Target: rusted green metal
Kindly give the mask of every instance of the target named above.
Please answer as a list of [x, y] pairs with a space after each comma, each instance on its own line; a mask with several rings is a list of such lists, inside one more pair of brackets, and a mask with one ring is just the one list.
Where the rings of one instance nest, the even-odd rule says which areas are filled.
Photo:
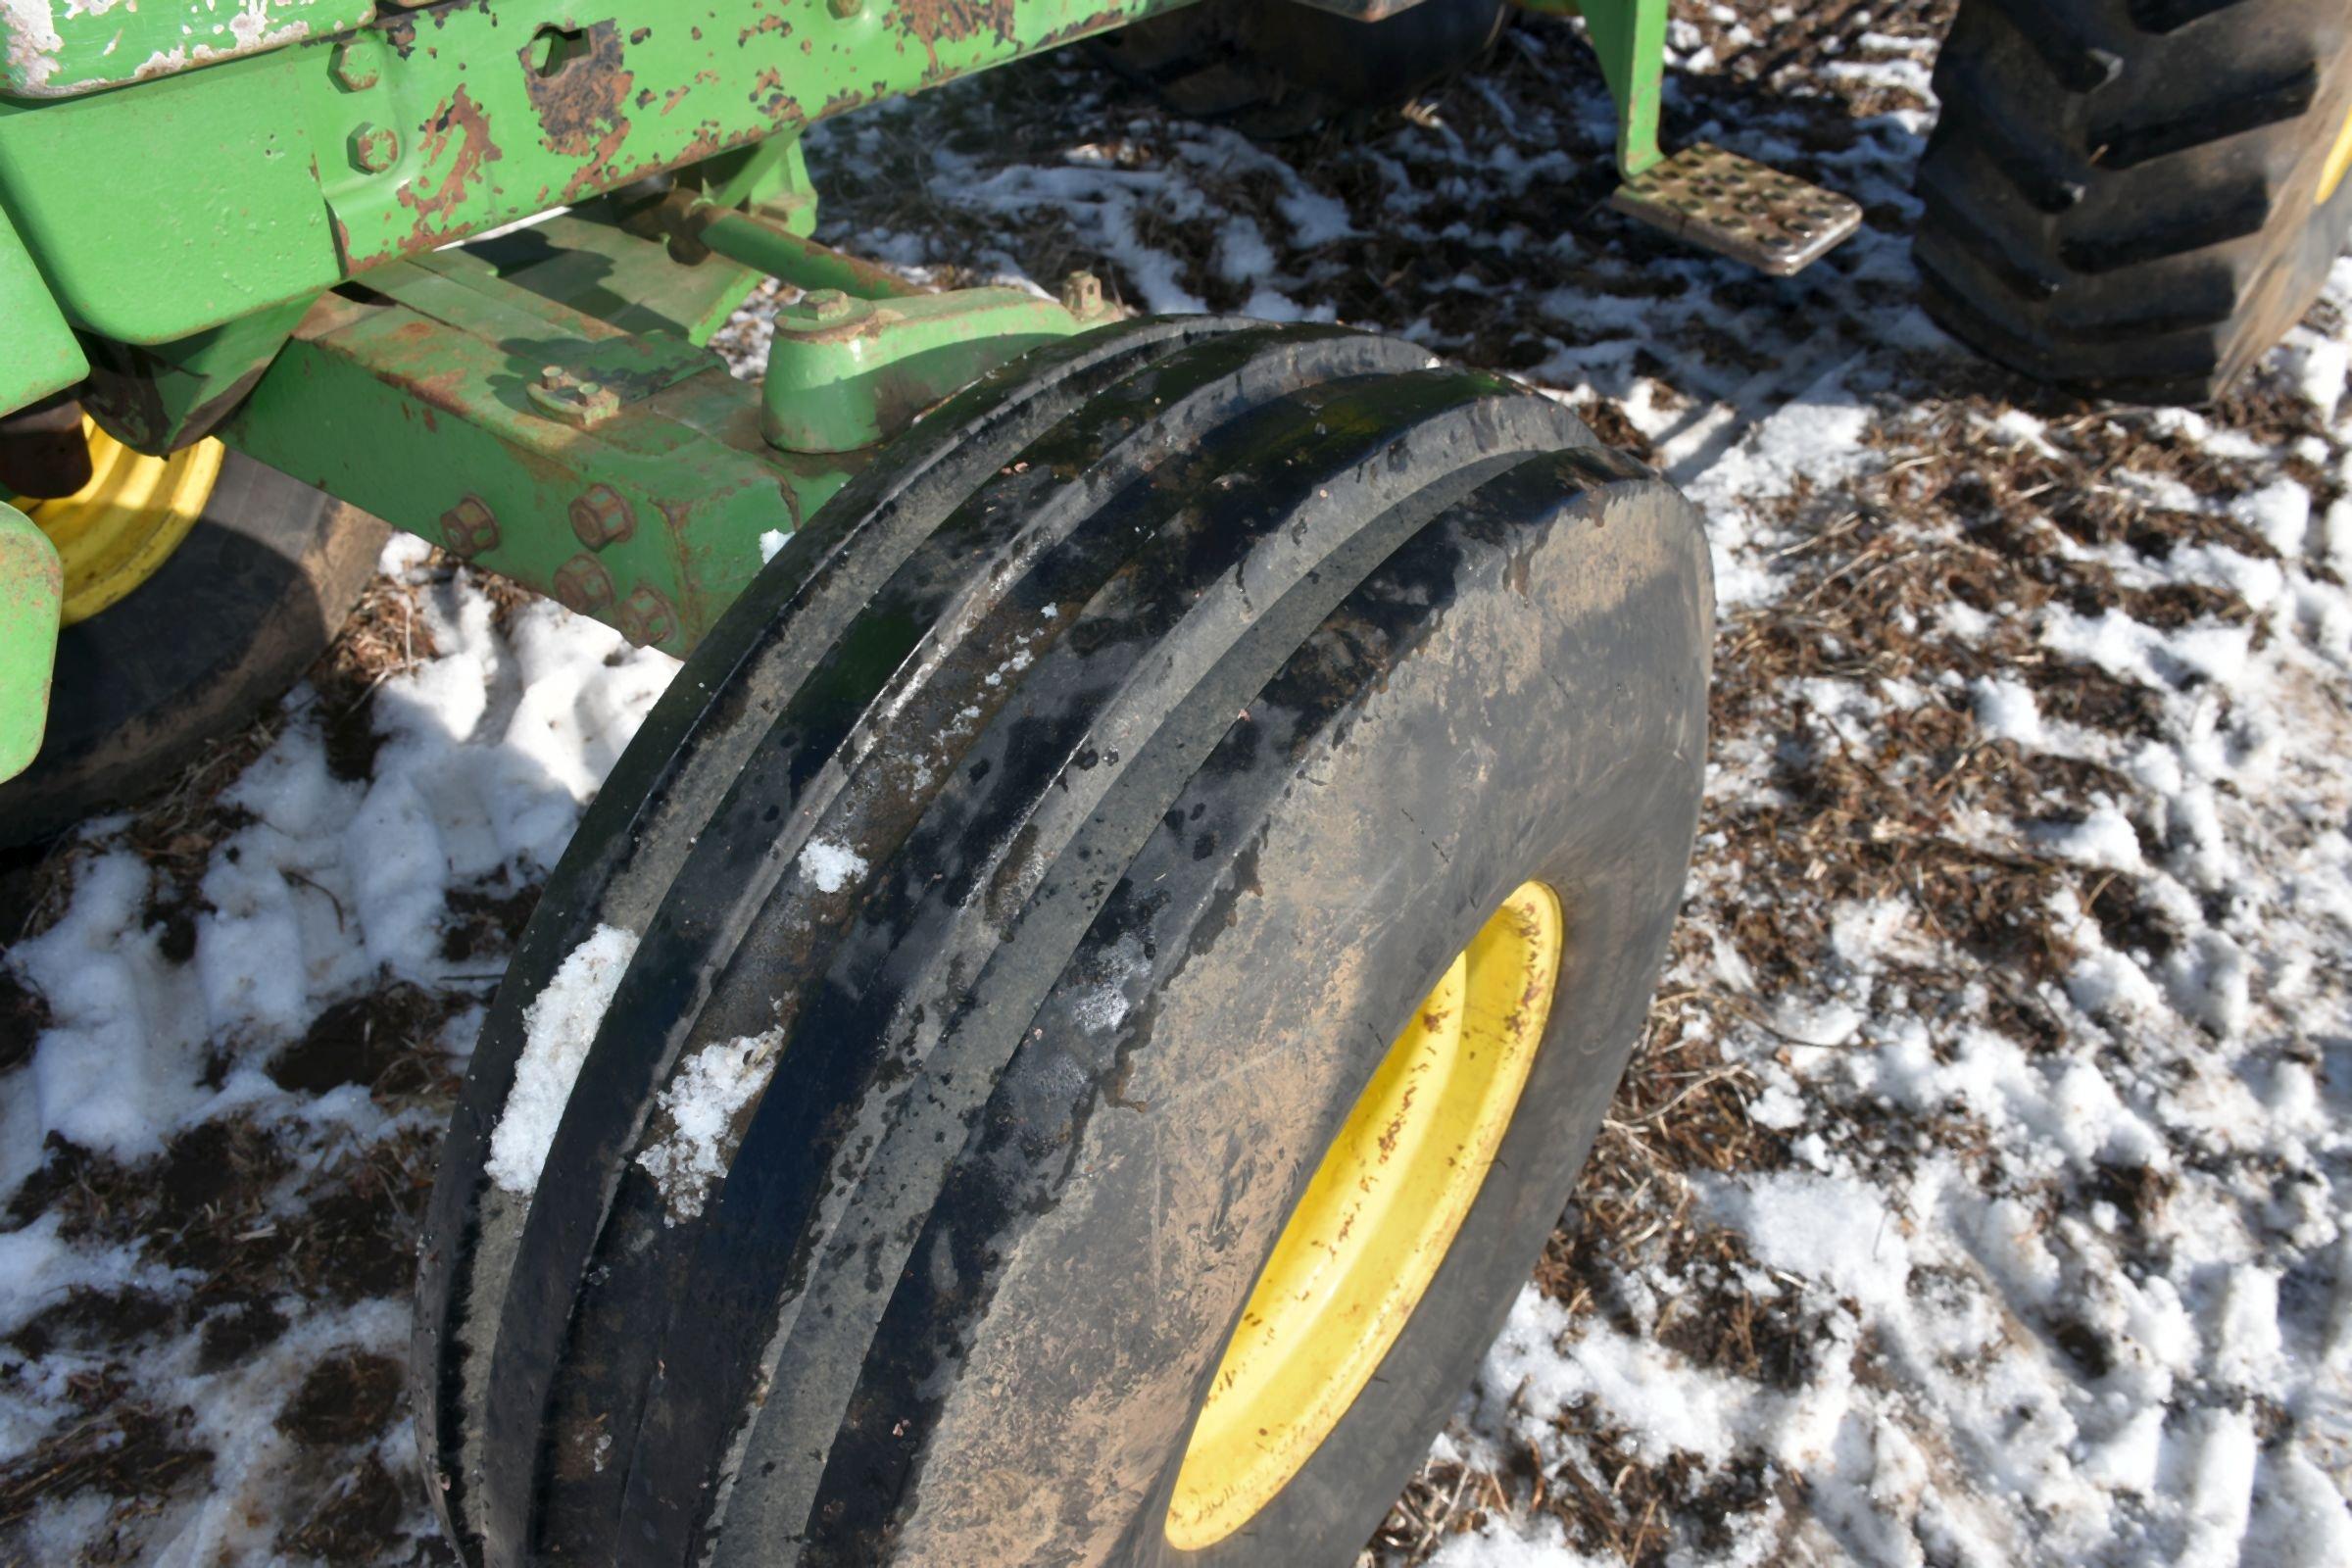
[[[638, 641], [684, 652], [760, 567], [761, 534], [791, 531], [859, 465], [838, 459], [792, 460], [760, 441], [759, 388], [730, 376], [716, 354], [667, 332], [632, 334], [478, 270], [407, 267], [383, 272], [384, 298], [322, 300], [221, 435], [234, 447], [467, 558], [618, 626]], [[610, 393], [612, 404], [598, 418], [564, 418], [532, 394], [558, 376]]]
[[[567, 0], [501, 0], [393, 13], [340, 41], [321, 37], [159, 78], [123, 92], [0, 104], [0, 194], [69, 321], [124, 343], [169, 343], [271, 306], [309, 299], [341, 281], [472, 234], [762, 141], [865, 104], [912, 92], [1183, 4], [1181, 0], [874, 0], [852, 8], [821, 0], [612, 0], [590, 10]], [[103, 199], [94, 199], [92, 171], [104, 171]], [[346, 18], [321, 0], [322, 23]]]
[[0, 500], [0, 781], [16, 775], [30, 763], [42, 743], [63, 596], [63, 572], [57, 552], [43, 532], [16, 508]]
[[[619, 628], [634, 641], [685, 652], [762, 564], [761, 537], [789, 533], [924, 409], [1025, 349], [1109, 318], [1098, 286], [1079, 278], [1061, 302], [1013, 288], [977, 289], [870, 302], [822, 291], [781, 311], [764, 388], [736, 378], [697, 338], [697, 289], [735, 290], [742, 269], [716, 255], [692, 268], [668, 260], [663, 243], [573, 217], [371, 273], [371, 298], [329, 297], [315, 308], [222, 435], [234, 447]], [[622, 309], [593, 313], [610, 275], [645, 278], [649, 286]]]

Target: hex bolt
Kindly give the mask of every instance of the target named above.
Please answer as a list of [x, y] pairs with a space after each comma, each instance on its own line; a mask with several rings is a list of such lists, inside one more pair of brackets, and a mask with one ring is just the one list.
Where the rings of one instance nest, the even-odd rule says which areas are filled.
[[654, 646], [673, 636], [679, 627], [672, 606], [662, 593], [651, 585], [641, 584], [631, 591], [622, 602], [614, 617], [614, 624], [628, 641], [639, 647]]
[[384, 172], [393, 167], [400, 155], [400, 143], [397, 134], [391, 130], [363, 121], [350, 134], [349, 151], [353, 165], [363, 172], [372, 173]]
[[545, 416], [584, 428], [608, 419], [617, 413], [620, 405], [617, 393], [596, 380], [579, 378], [561, 366], [545, 366], [539, 380], [528, 384], [525, 390], [536, 411]]
[[830, 0], [829, 9], [834, 17], [846, 20], [857, 16], [862, 11], [862, 0]]
[[1083, 321], [1102, 313], [1105, 305], [1102, 281], [1096, 274], [1082, 270], [1071, 273], [1065, 278], [1060, 293], [1060, 302], [1065, 309]]
[[340, 86], [349, 91], [364, 91], [376, 85], [379, 79], [379, 72], [371, 53], [366, 46], [349, 41], [336, 43], [332, 53], [330, 69], [332, 76]]
[[858, 303], [844, 291], [837, 289], [819, 289], [808, 293], [804, 298], [802, 304], [817, 321], [830, 323], [846, 319], [856, 312]]
[[624, 498], [605, 484], [597, 483], [569, 504], [568, 516], [575, 535], [589, 550], [600, 550], [611, 544], [628, 539], [634, 530], [634, 513]]
[[554, 575], [552, 587], [559, 602], [575, 612], [592, 615], [614, 603], [615, 591], [612, 575], [596, 558], [583, 553], [570, 558]]
[[441, 515], [439, 523], [444, 548], [463, 558], [469, 558], [498, 548], [501, 536], [494, 514], [478, 497], [468, 494]]

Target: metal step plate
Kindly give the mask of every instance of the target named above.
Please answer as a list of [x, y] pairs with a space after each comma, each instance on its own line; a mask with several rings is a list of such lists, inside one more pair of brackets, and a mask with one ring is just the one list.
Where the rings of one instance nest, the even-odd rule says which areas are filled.
[[1863, 213], [1856, 202], [1710, 144], [1700, 143], [1684, 149], [1622, 184], [1609, 200], [1614, 209], [1686, 242], [1728, 256], [1776, 276], [1793, 275], [1838, 244], [1857, 229]]

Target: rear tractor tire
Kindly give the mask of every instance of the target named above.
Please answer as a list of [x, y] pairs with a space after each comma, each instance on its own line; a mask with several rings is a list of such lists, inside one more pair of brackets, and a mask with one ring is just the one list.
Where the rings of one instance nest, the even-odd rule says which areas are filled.
[[426, 1465], [468, 1560], [491, 1565], [1348, 1564], [1377, 1526], [1466, 1385], [1559, 1213], [1640, 1028], [1687, 866], [1700, 785], [1711, 607], [1707, 550], [1692, 508], [1548, 400], [1396, 342], [1330, 328], [1191, 318], [1127, 322], [1039, 351], [936, 411], [793, 538], [694, 654], [599, 796], [541, 902], [479, 1040], [427, 1217], [415, 1361]]
[[2160, 402], [2205, 403], [2268, 350], [2315, 301], [2352, 224], [2352, 11], [2337, 0], [1964, 0], [1934, 75], [1943, 112], [1918, 174], [1925, 211], [1915, 248], [1928, 314], [1965, 342], [2011, 368], [2092, 395]]

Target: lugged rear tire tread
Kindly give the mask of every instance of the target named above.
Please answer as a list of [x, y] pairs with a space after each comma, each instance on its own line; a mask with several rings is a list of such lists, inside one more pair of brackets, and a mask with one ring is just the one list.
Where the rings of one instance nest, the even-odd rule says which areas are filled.
[[2352, 222], [2352, 184], [2315, 205], [2322, 166], [2352, 100], [2352, 15], [2314, 0], [1964, 0], [1935, 73], [1943, 111], [1918, 173], [1924, 211], [1916, 243], [1926, 310], [1946, 329], [1996, 361], [2084, 393], [2167, 402], [2206, 402], [2273, 344], [2315, 299]]

